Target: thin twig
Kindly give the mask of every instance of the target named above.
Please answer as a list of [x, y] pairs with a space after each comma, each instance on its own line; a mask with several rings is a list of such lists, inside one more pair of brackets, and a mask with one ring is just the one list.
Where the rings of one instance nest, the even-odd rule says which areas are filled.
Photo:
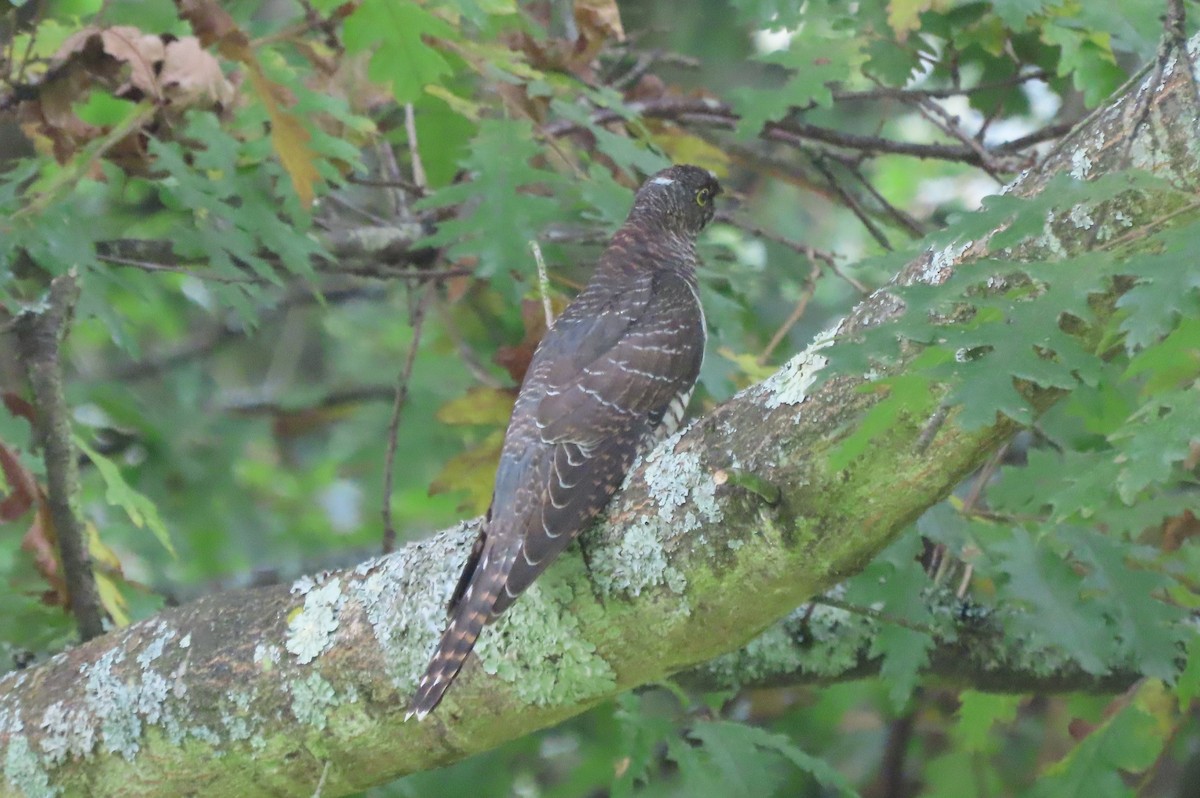
[[945, 423], [950, 409], [949, 404], [941, 403], [926, 423], [922, 430], [914, 447], [917, 454], [923, 454], [932, 442], [937, 433]]
[[[895, 154], [919, 158], [960, 162], [976, 166], [982, 165], [981, 155], [970, 146], [940, 143], [921, 143], [850, 133], [797, 121], [767, 122], [760, 134], [762, 138], [795, 146], [814, 141], [872, 155]], [[655, 100], [628, 103], [625, 111], [648, 118], [668, 119], [673, 121], [729, 129], [735, 127], [740, 118], [728, 105], [712, 99], [684, 99], [670, 97]], [[1041, 141], [1061, 135], [1074, 126], [1063, 124], [1049, 126], [1012, 142], [998, 144], [988, 150], [989, 155], [1012, 154]], [[550, 136], [560, 137], [580, 131], [584, 126], [571, 120], [558, 120], [542, 126], [541, 131]], [[591, 124], [600, 125], [623, 121], [625, 115], [606, 109], [595, 112], [590, 119]], [[1004, 163], [1004, 169], [1017, 170], [1019, 163]]]
[[529, 246], [533, 253], [537, 267], [539, 292], [543, 306], [546, 328], [548, 329], [552, 326], [554, 318], [550, 295], [550, 287], [547, 269], [540, 246], [536, 240], [530, 240]]
[[286, 415], [332, 409], [352, 404], [393, 399], [395, 392], [395, 385], [380, 384], [356, 386], [331, 392], [308, 404], [301, 406], [289, 406], [273, 399], [249, 399], [241, 401], [228, 401], [219, 407], [219, 411], [245, 416], [266, 414], [273, 415]]
[[397, 379], [392, 414], [388, 430], [388, 439], [384, 471], [384, 484], [382, 504], [383, 530], [382, 552], [388, 554], [395, 550], [396, 535], [392, 520], [391, 503], [395, 457], [399, 424], [402, 410], [407, 398], [410, 379], [420, 341], [427, 302], [435, 290], [430, 285], [419, 289], [419, 294], [413, 307], [411, 318], [413, 337], [404, 365]]
[[960, 120], [951, 114], [935, 101], [926, 99], [916, 101], [915, 106], [922, 115], [932, 124], [946, 134], [958, 140], [978, 154], [980, 159], [980, 167], [994, 180], [998, 183], [1004, 183], [999, 176], [999, 172], [1002, 168], [995, 163], [993, 157], [986, 149], [979, 140], [965, 133], [960, 126]]
[[409, 181], [400, 178], [378, 179], [350, 176], [346, 178], [349, 183], [366, 187], [397, 188], [419, 197], [424, 197], [427, 193], [425, 189]]
[[461, 333], [452, 315], [449, 311], [446, 303], [438, 302], [435, 306], [441, 322], [441, 331], [445, 333], [454, 345], [460, 359], [475, 380], [488, 387], [498, 389], [504, 388], [508, 385], [491, 374]]
[[413, 105], [409, 103], [405, 103], [405, 126], [407, 134], [413, 177], [413, 181], [423, 192], [428, 185], [419, 150]]
[[178, 265], [153, 262], [97, 253], [96, 257], [99, 261], [115, 265], [129, 267], [149, 272], [161, 272], [181, 274], [191, 276], [198, 279], [226, 284], [262, 284], [267, 281], [257, 277], [235, 277], [211, 274], [186, 268]]
[[822, 174], [831, 189], [838, 195], [842, 202], [859, 220], [869, 233], [880, 245], [884, 250], [889, 252], [894, 249], [887, 238], [870, 217], [868, 213], [857, 199], [842, 187], [830, 170], [819, 158], [813, 161], [815, 168]]
[[881, 86], [871, 90], [854, 91], [834, 90], [831, 95], [835, 102], [887, 99], [897, 99], [901, 100], [921, 98], [938, 99], [945, 99], [999, 89], [1018, 86], [1026, 82], [1049, 79], [1050, 75], [1047, 71], [1041, 69], [1023, 74], [1018, 74], [999, 80], [981, 83], [974, 86], [965, 88], [958, 86], [942, 89], [928, 88], [900, 89]]
[[[380, 170], [386, 180], [397, 182], [403, 179], [397, 159], [392, 144], [385, 139], [380, 139], [375, 145]], [[413, 216], [405, 190], [393, 184], [386, 193], [390, 202], [392, 215], [406, 220], [412, 220]]]
[[[224, 345], [248, 334], [246, 327], [232, 322], [228, 323], [213, 322], [177, 346], [151, 353], [143, 359], [121, 363], [106, 371], [88, 374], [85, 378], [90, 381], [136, 381], [208, 356]], [[344, 288], [325, 288], [318, 294], [311, 291], [298, 291], [283, 298], [275, 307], [264, 309], [256, 322], [260, 327], [279, 314], [291, 307], [314, 304], [320, 302], [330, 306], [349, 301], [384, 298], [384, 289], [368, 286], [352, 286]]]
[[871, 290], [854, 277], [843, 272], [838, 265], [834, 254], [792, 240], [766, 229], [743, 218], [726, 212], [718, 212], [716, 218], [720, 221], [738, 227], [755, 236], [775, 242], [791, 249], [811, 261], [819, 262], [861, 294], [866, 295], [870, 294]]
[[920, 223], [913, 217], [887, 200], [864, 174], [857, 164], [843, 164], [843, 167], [853, 175], [870, 195], [882, 206], [885, 212], [912, 236], [919, 239], [925, 235], [925, 231]]
[[811, 269], [801, 296], [791, 314], [777, 330], [765, 348], [760, 354], [757, 361], [759, 365], [766, 365], [770, 356], [804, 314], [808, 305], [814, 296], [821, 270], [820, 263], [813, 259]]
[[322, 798], [322, 794], [331, 764], [331, 760], [326, 760], [323, 767], [321, 775], [315, 790], [311, 798]]
[[24, 311], [16, 318], [14, 325], [20, 357], [28, 373], [38, 411], [35, 425], [46, 468], [49, 509], [69, 596], [70, 608], [75, 615], [81, 639], [87, 641], [104, 633], [104, 618], [83, 523], [77, 514], [78, 496], [77, 454], [72, 441], [71, 418], [64, 392], [60, 347], [69, 329], [70, 318], [79, 296], [77, 277], [73, 270], [51, 281], [48, 303], [43, 307]]

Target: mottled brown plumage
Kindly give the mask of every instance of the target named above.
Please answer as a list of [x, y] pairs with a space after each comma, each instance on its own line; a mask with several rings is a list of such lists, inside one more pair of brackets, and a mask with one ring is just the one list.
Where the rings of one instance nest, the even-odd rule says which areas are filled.
[[492, 502], [483, 530], [452, 599], [451, 620], [413, 700], [409, 714], [422, 718], [436, 706], [462, 666], [484, 625], [499, 615], [600, 512], [616, 490], [641, 449], [676, 429], [693, 389], [702, 361], [706, 332], [696, 286], [695, 238], [713, 216], [713, 200], [721, 189], [712, 174], [694, 166], [674, 166], [653, 176], [639, 189], [633, 209], [600, 258], [591, 281], [559, 317], [540, 343], [525, 377], [505, 436]]

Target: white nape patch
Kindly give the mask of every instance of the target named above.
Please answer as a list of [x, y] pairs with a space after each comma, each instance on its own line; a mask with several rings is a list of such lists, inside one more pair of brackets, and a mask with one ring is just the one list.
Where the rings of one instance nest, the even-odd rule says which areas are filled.
[[657, 185], [672, 185], [676, 182], [674, 179], [666, 177], [655, 177], [650, 182]]

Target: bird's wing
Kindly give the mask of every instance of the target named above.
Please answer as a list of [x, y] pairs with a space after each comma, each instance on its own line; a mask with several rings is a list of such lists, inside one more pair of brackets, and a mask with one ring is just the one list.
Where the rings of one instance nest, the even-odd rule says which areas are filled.
[[511, 506], [522, 546], [492, 614], [499, 614], [605, 506], [629, 469], [643, 439], [661, 419], [670, 403], [691, 391], [699, 371], [704, 347], [703, 319], [694, 290], [681, 276], [656, 273], [645, 308], [605, 340], [592, 328], [586, 346], [575, 350], [575, 356], [555, 358], [546, 372], [544, 392], [533, 411], [538, 455], [525, 459], [527, 470]]

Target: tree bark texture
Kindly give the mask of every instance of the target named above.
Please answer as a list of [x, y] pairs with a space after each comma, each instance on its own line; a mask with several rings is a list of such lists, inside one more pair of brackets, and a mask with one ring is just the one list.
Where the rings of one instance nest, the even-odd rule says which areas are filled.
[[[857, 390], [864, 378], [836, 377], [813, 390], [827, 340], [885, 322], [899, 311], [899, 302], [884, 289], [863, 302], [838, 326], [780, 369], [666, 441], [636, 466], [602, 524], [584, 537], [587, 565], [577, 549], [569, 552], [485, 635], [444, 703], [425, 723], [403, 722], [405, 704], [445, 622], [445, 606], [475, 534], [475, 521], [462, 524], [388, 556], [282, 587], [215, 594], [117, 631], [0, 680], [0, 794], [34, 796], [311, 795], [324, 774], [323, 796], [338, 795], [454, 761], [570, 717], [621, 691], [739, 650], [790, 613], [856, 571], [1015, 431], [1010, 420], [968, 433], [956, 424], [954, 411], [929, 435], [941, 397], [932, 391], [925, 417], [902, 418], [846, 469], [832, 470], [826, 457], [857, 425], [876, 397]], [[1131, 165], [1169, 178], [1176, 188], [1194, 193], [1200, 183], [1200, 92], [1191, 54], [1173, 47], [1156, 66], [1084, 123], [1036, 169], [1022, 176], [1009, 190], [1032, 196], [1060, 171], [1086, 179]], [[1090, 210], [1091, 228], [1053, 217], [1034, 249], [1078, 254], [1112, 238], [1094, 229], [1119, 216], [1121, 235], [1150, 227], [1171, 211], [1162, 199], [1144, 191], [1135, 204], [1120, 198]], [[895, 280], [939, 283], [988, 252], [987, 237], [916, 258]], [[1020, 678], [1021, 659], [1012, 657], [1007, 675]], [[763, 485], [778, 489], [777, 502], [764, 499]], [[840, 653], [846, 671], [859, 662]], [[1043, 406], [1057, 397], [1040, 393]]]

